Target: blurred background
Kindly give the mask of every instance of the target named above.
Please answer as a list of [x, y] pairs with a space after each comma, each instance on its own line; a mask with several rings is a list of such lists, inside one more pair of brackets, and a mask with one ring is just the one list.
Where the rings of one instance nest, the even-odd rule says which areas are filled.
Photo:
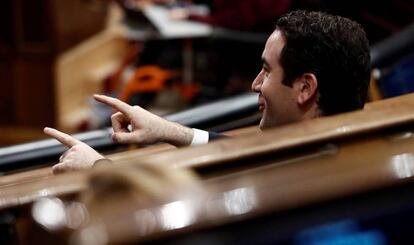
[[[197, 1], [145, 0], [2, 0], [0, 10], [0, 147], [45, 138], [42, 132], [43, 127], [52, 126], [70, 133], [80, 132], [109, 126], [110, 109], [95, 103], [90, 97], [95, 93], [103, 93], [119, 98], [131, 104], [138, 104], [160, 115], [164, 115], [249, 91], [251, 82], [261, 68], [261, 53], [268, 35], [272, 32], [274, 23], [280, 15], [294, 9], [321, 10], [352, 18], [363, 25], [373, 46], [385, 39], [397, 34], [414, 22], [414, 0], [349, 1], [339, 0], [204, 0]], [[370, 92], [370, 99], [375, 100], [414, 91], [414, 58], [412, 49], [394, 61], [374, 70], [374, 82]]]

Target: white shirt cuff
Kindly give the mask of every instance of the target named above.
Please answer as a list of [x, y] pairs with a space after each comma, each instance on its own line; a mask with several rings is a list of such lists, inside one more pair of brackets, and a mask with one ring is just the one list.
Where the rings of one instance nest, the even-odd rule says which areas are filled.
[[193, 128], [193, 138], [191, 144], [192, 145], [194, 145], [207, 144], [209, 140], [209, 133], [206, 131]]

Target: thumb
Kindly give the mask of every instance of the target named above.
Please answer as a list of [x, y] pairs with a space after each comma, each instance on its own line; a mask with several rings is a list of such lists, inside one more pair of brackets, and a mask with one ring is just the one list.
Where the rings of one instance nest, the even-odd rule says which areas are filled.
[[137, 136], [134, 134], [130, 132], [117, 132], [112, 134], [112, 139], [117, 142], [123, 144], [128, 144], [139, 143], [139, 140], [137, 140]]
[[66, 165], [63, 163], [57, 163], [59, 164], [55, 164], [52, 168], [53, 174], [58, 174], [62, 173], [66, 171]]

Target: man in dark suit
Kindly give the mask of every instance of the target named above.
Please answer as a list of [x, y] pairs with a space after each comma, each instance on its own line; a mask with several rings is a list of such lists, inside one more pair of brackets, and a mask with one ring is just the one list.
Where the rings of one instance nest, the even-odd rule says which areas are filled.
[[[286, 124], [363, 108], [366, 98], [370, 75], [370, 65], [369, 44], [365, 33], [359, 24], [348, 19], [319, 12], [295, 11], [283, 16], [277, 21], [275, 30], [267, 40], [262, 56], [263, 67], [252, 84], [252, 90], [259, 94], [258, 106], [262, 116], [259, 127], [264, 129]], [[153, 114], [138, 106], [131, 106], [116, 99], [100, 95], [95, 95], [96, 100], [113, 107], [119, 111], [112, 116], [113, 140], [125, 144], [149, 144], [159, 142], [165, 142], [178, 146], [183, 146], [208, 143], [211, 133], [196, 129], [191, 129], [173, 122], [168, 121]], [[104, 157], [85, 144], [65, 134], [53, 129], [45, 128], [45, 133], [57, 139], [70, 148], [60, 159], [59, 163], [54, 166], [54, 171], [63, 171], [75, 169], [89, 168]]]

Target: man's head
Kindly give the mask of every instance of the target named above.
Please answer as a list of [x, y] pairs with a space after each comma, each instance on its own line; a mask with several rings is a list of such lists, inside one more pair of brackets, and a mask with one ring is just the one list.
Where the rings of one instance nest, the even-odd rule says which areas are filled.
[[259, 106], [262, 113], [261, 128], [266, 128], [316, 117], [323, 115], [329, 115], [363, 108], [366, 98], [370, 75], [370, 66], [369, 45], [365, 33], [360, 25], [348, 19], [319, 12], [295, 11], [282, 16], [278, 21], [275, 30], [268, 40], [262, 55], [263, 63], [263, 68], [252, 85], [252, 89], [259, 93]]

